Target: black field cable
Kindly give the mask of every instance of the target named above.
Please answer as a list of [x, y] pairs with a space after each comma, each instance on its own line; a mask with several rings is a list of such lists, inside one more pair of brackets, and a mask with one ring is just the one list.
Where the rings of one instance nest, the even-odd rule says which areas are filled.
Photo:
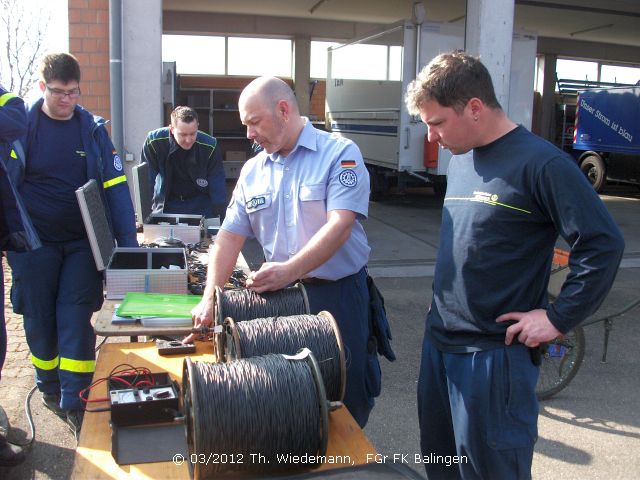
[[[190, 292], [195, 295], [202, 295], [205, 289], [208, 265], [207, 258], [202, 255], [209, 252], [210, 245], [208, 241], [205, 241], [194, 244], [188, 244], [186, 247], [186, 254], [188, 274], [188, 288]], [[230, 288], [239, 288], [243, 287], [246, 280], [246, 275], [240, 268], [234, 268], [228, 282]]]
[[[231, 363], [214, 363], [185, 361], [184, 384], [187, 435], [193, 478], [213, 478], [227, 472], [250, 472], [258, 474], [300, 468], [292, 456], [325, 456], [326, 450], [327, 424], [322, 409], [326, 402], [322, 382], [317, 380], [308, 358], [314, 357], [309, 353], [305, 359], [294, 359], [280, 355], [269, 355], [239, 360]], [[307, 464], [302, 467], [317, 466], [323, 461], [318, 459], [311, 465]]]
[[216, 320], [218, 325], [222, 324], [224, 318], [229, 317], [233, 318], [235, 322], [239, 322], [259, 318], [305, 314], [310, 313], [304, 288], [300, 283], [295, 286], [272, 292], [267, 292], [260, 294], [247, 289], [240, 289], [226, 290], [216, 289], [216, 305], [217, 309]]
[[332, 316], [323, 311], [319, 315], [300, 315], [262, 318], [236, 323], [232, 321], [225, 321], [225, 354], [227, 361], [276, 353], [292, 355], [305, 347], [312, 351], [320, 367], [329, 401], [342, 401], [344, 393], [345, 371], [343, 347], [338, 328]]
[[[10, 442], [21, 447], [25, 447], [29, 446], [34, 442], [36, 434], [36, 430], [31, 410], [30, 403], [32, 397], [37, 387], [35, 384], [30, 390], [25, 398], [24, 407], [25, 414], [30, 430], [30, 438], [22, 443], [18, 443]], [[97, 352], [107, 340], [107, 337], [104, 337], [100, 343], [95, 347], [95, 351]], [[101, 410], [95, 410], [98, 411], [103, 411]]]

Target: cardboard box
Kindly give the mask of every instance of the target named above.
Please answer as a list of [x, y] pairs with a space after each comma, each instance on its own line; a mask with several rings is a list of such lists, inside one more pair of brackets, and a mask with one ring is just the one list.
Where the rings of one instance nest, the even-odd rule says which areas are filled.
[[245, 162], [243, 161], [223, 161], [223, 163], [226, 179], [237, 179], [243, 166]]
[[201, 241], [204, 233], [203, 222], [203, 217], [199, 215], [163, 214], [151, 214], [143, 225], [144, 243], [150, 243], [159, 238], [175, 238], [180, 240], [186, 244], [194, 244]]
[[225, 161], [246, 161], [247, 157], [247, 156], [246, 152], [242, 151], [234, 151], [230, 150], [226, 152], [225, 157]]

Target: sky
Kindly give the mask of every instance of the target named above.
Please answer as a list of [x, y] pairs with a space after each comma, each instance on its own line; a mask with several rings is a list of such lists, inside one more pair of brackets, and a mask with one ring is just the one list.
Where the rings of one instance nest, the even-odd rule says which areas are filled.
[[68, 0], [23, 0], [24, 8], [30, 8], [34, 14], [41, 10], [50, 16], [46, 41], [46, 50], [50, 52], [59, 51], [68, 51], [68, 42], [69, 33], [68, 24]]
[[62, 51], [68, 51], [68, 39], [69, 35], [68, 22], [68, 0], [19, 0], [26, 14], [32, 17], [38, 15], [49, 15], [49, 19], [45, 43], [47, 52]]
[[[39, 16], [50, 17], [47, 23], [44, 42], [45, 46], [42, 53], [59, 52], [67, 52], [69, 47], [68, 8], [68, 0], [19, 0], [23, 9], [25, 14], [32, 20]], [[26, 95], [25, 99], [29, 101], [39, 97], [40, 93], [36, 82]]]

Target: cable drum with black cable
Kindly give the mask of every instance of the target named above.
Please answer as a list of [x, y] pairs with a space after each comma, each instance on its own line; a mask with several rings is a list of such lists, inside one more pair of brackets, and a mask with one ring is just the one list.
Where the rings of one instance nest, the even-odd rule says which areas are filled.
[[224, 353], [224, 360], [228, 362], [243, 358], [265, 355], [270, 353], [293, 354], [305, 347], [310, 349], [318, 362], [329, 401], [343, 401], [346, 381], [345, 352], [340, 332], [335, 320], [329, 312], [323, 311], [316, 315], [298, 315], [278, 317], [259, 318], [237, 323], [230, 316], [224, 320], [224, 331], [218, 338]]
[[305, 314], [310, 314], [310, 309], [305, 288], [300, 282], [294, 286], [271, 292], [266, 292], [260, 294], [248, 289], [239, 289], [223, 290], [216, 286], [215, 293], [215, 325], [222, 325], [225, 318], [230, 317], [236, 322], [269, 317]]
[[[183, 363], [183, 382], [185, 423], [191, 476], [196, 479], [211, 478], [230, 472], [250, 472], [256, 474], [320, 466], [326, 453], [328, 438], [328, 408], [324, 386], [318, 365], [310, 350], [304, 349], [295, 356], [272, 354], [244, 359], [229, 363], [193, 362], [188, 356]], [[293, 458], [309, 458], [309, 463], [302, 464]]]

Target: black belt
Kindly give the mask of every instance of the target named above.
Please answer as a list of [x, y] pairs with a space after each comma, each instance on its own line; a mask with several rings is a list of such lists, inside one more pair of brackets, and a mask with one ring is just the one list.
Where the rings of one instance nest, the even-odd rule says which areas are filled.
[[346, 276], [336, 280], [331, 280], [314, 277], [307, 277], [300, 279], [301, 283], [312, 285], [326, 285], [331, 284], [342, 281], [351, 277], [354, 277], [360, 273], [360, 271], [350, 275]]
[[168, 199], [171, 201], [187, 201], [197, 197], [204, 194], [200, 193], [197, 193], [199, 194], [189, 196], [183, 195], [173, 195]]
[[314, 285], [326, 285], [331, 284], [337, 282], [333, 280], [323, 279], [315, 277], [305, 277], [307, 278], [302, 278], [300, 281], [305, 284]]

